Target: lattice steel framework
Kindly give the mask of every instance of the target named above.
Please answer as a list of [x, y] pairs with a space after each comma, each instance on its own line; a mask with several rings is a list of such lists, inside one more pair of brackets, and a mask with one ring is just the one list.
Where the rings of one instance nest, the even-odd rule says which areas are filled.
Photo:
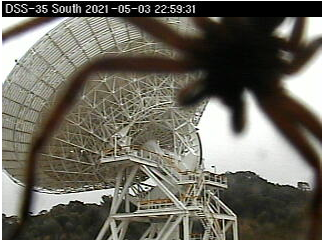
[[[147, 223], [140, 240], [225, 240], [229, 237], [234, 240], [238, 240], [237, 223], [236, 215], [218, 198], [219, 190], [227, 188], [226, 176], [204, 171], [199, 135], [196, 128], [206, 105], [206, 101], [189, 109], [178, 108], [175, 103], [176, 92], [193, 79], [197, 79], [201, 73], [181, 74], [152, 74], [99, 72], [90, 76], [79, 97], [79, 101], [66, 117], [62, 125], [42, 153], [38, 165], [37, 190], [55, 193], [66, 193], [108, 188], [114, 188], [114, 196], [109, 215], [97, 236], [96, 240], [124, 240], [130, 223], [139, 221]], [[19, 61], [3, 85], [3, 167], [17, 183], [23, 182], [27, 154], [34, 134], [47, 114], [60, 96], [70, 76], [81, 66], [102, 54], [113, 56], [124, 55], [142, 55], [176, 57], [177, 53], [162, 44], [155, 41], [134, 27], [120, 20], [111, 18], [72, 18], [64, 21], [38, 41]], [[165, 23], [186, 34], [195, 34], [195, 29], [186, 18], [161, 18]], [[136, 211], [130, 212], [130, 203], [136, 205]], [[124, 212], [118, 211], [123, 201], [125, 205]]]
[[[197, 160], [201, 158], [200, 147], [195, 128], [205, 107], [205, 102], [191, 109], [181, 109], [176, 106], [174, 99], [178, 90], [189, 81], [198, 77], [199, 73], [177, 75], [173, 74], [159, 74], [117, 73], [101, 72], [92, 75], [82, 92], [79, 101], [66, 118], [63, 125], [43, 152], [38, 165], [37, 190], [57, 193], [76, 192], [97, 189], [110, 188], [114, 186], [114, 180], [117, 167], [108, 167], [101, 163], [101, 159], [115, 147], [128, 145], [145, 147], [151, 149], [156, 145], [166, 154], [181, 159], [190, 154]], [[101, 54], [120, 55], [156, 55], [174, 58], [177, 53], [130, 25], [118, 19], [110, 18], [71, 18], [64, 21], [39, 40], [18, 62], [8, 77], [3, 86], [3, 167], [16, 182], [20, 183], [24, 181], [24, 172], [26, 156], [32, 139], [32, 135], [36, 132], [40, 122], [55, 103], [70, 76], [82, 65]], [[196, 32], [187, 18], [164, 18], [160, 19], [184, 34], [191, 34]], [[155, 144], [149, 143], [154, 140]]]

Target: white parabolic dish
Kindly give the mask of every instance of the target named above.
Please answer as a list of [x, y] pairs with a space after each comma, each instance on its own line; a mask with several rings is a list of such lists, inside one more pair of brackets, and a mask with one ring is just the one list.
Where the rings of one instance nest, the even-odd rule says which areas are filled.
[[[114, 187], [113, 180], [119, 167], [102, 163], [102, 158], [113, 151], [116, 146], [139, 148], [174, 158], [181, 162], [182, 170], [194, 170], [199, 166], [201, 159], [201, 147], [196, 128], [206, 104], [206, 101], [194, 107], [185, 109], [177, 107], [175, 99], [177, 92], [190, 81], [198, 78], [200, 73], [182, 74], [152, 74], [100, 72], [92, 75], [80, 95], [79, 100], [66, 117], [62, 125], [50, 142], [44, 149], [39, 160], [36, 186], [39, 191], [58, 193], [76, 192]], [[105, 54], [113, 56], [138, 55], [162, 56], [176, 58], [178, 53], [122, 20], [114, 18], [70, 18], [65, 20], [39, 40], [18, 62], [3, 85], [3, 167], [16, 183], [23, 184], [27, 156], [33, 135], [40, 126], [41, 121], [56, 102], [71, 74], [95, 57]], [[195, 30], [188, 18], [158, 18], [183, 34], [194, 34]]]

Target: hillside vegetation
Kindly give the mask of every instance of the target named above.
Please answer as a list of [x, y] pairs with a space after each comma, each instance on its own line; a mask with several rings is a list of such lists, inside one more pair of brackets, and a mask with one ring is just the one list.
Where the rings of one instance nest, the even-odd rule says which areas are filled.
[[238, 217], [239, 225], [240, 240], [304, 240], [307, 233], [309, 219], [308, 218], [309, 205], [311, 202], [312, 192], [308, 192], [302, 191], [294, 187], [286, 185], [280, 185], [271, 183], [252, 172], [227, 173], [229, 187], [222, 195], [222, 200], [235, 212]]
[[[291, 186], [283, 186], [271, 183], [251, 172], [227, 173], [229, 188], [221, 193], [221, 199], [237, 214], [239, 225], [239, 240], [300, 240], [305, 239], [305, 234], [307, 231], [307, 211], [309, 203], [311, 199], [311, 192], [305, 192]], [[43, 211], [38, 215], [31, 217], [29, 222], [25, 229], [23, 236], [19, 240], [91, 240], [95, 238], [108, 215], [112, 200], [110, 196], [103, 196], [100, 205], [94, 204], [85, 204], [79, 201], [73, 201], [66, 205], [58, 205], [52, 208], [49, 212]], [[6, 240], [17, 224], [18, 220], [15, 216], [8, 217], [2, 214], [2, 230], [3, 239]], [[143, 223], [137, 223], [129, 226], [129, 230], [126, 235], [126, 239], [132, 240], [138, 239], [147, 226]]]

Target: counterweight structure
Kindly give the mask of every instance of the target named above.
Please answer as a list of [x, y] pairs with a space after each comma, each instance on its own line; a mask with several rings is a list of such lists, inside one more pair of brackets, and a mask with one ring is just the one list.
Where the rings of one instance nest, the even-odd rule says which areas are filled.
[[[154, 74], [97, 72], [90, 77], [79, 97], [79, 101], [65, 118], [64, 122], [50, 142], [43, 150], [38, 166], [36, 191], [55, 193], [65, 193], [114, 188], [114, 196], [110, 214], [96, 240], [107, 239], [119, 240], [124, 239], [129, 223], [136, 221], [147, 222], [147, 229], [143, 229], [142, 239], [184, 239], [218, 239], [237, 239], [237, 223], [235, 214], [219, 199], [219, 191], [227, 187], [226, 178], [204, 170], [199, 136], [196, 128], [206, 105], [206, 101], [188, 109], [179, 108], [174, 100], [178, 90], [190, 81], [198, 78], [201, 73], [181, 74]], [[163, 56], [173, 58], [177, 57], [177, 52], [156, 41], [131, 25], [115, 18], [71, 18], [65, 20], [39, 40], [18, 62], [3, 85], [3, 168], [16, 183], [23, 184], [26, 160], [32, 137], [51, 108], [57, 101], [71, 75], [79, 68], [94, 58], [104, 54], [113, 56], [138, 55]], [[159, 18], [164, 22], [183, 34], [195, 34], [195, 29], [187, 18]], [[136, 212], [130, 212], [132, 203], [136, 206]], [[125, 204], [125, 208], [120, 208], [121, 204]]]

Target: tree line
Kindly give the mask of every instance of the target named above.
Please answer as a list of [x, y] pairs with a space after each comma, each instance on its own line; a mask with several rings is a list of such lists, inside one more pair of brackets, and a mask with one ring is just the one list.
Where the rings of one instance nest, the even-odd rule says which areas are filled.
[[[304, 191], [288, 185], [280, 185], [271, 183], [252, 172], [227, 173], [229, 188], [221, 192], [221, 199], [235, 212], [238, 217], [239, 229], [239, 240], [290, 240], [294, 239], [299, 240], [305, 239], [308, 227], [308, 215], [309, 207], [312, 196], [312, 192]], [[42, 211], [37, 215], [31, 216], [25, 228], [23, 233], [18, 240], [90, 240], [95, 239], [101, 227], [108, 216], [112, 201], [112, 196], [102, 196], [100, 204], [88, 204], [78, 201], [72, 201], [66, 205], [60, 204], [54, 207], [49, 211]], [[19, 219], [15, 216], [7, 216], [2, 213], [2, 239], [6, 240], [14, 230], [18, 224]], [[130, 225], [125, 237], [127, 239], [134, 240], [138, 239], [148, 226], [144, 223], [134, 223]], [[135, 211], [134, 205], [131, 210]]]

